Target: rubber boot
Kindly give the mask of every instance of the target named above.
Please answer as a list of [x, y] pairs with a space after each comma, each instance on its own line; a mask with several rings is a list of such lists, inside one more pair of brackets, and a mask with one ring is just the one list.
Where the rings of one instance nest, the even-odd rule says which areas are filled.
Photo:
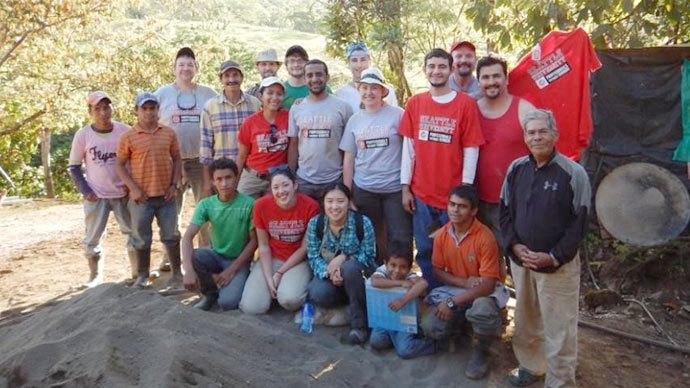
[[137, 262], [137, 277], [132, 287], [139, 288], [145, 288], [148, 282], [150, 262], [150, 247], [142, 249], [136, 250]]
[[171, 278], [167, 281], [166, 286], [174, 288], [180, 288], [182, 284], [181, 259], [180, 246], [179, 240], [177, 243], [171, 246], [165, 245], [165, 249], [167, 256], [169, 259], [172, 272]]
[[218, 297], [218, 293], [213, 293], [215, 294], [204, 295], [201, 300], [193, 305], [194, 308], [200, 309], [204, 311], [209, 311], [216, 304]]
[[131, 273], [131, 278], [134, 282], [138, 276], [138, 263], [137, 252], [135, 249], [131, 248], [127, 250], [130, 265]]
[[473, 352], [465, 370], [466, 377], [476, 380], [483, 378], [489, 370], [490, 347], [494, 338], [490, 336], [477, 335], [477, 344], [474, 347]]
[[92, 288], [102, 284], [103, 280], [103, 271], [104, 261], [100, 253], [95, 255], [88, 258], [88, 264], [90, 272], [89, 278], [88, 282], [84, 283], [82, 287], [88, 288]]

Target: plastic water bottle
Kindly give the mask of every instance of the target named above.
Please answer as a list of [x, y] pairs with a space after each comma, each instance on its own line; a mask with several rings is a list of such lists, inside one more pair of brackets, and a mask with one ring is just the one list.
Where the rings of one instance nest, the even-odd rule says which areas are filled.
[[301, 311], [301, 317], [302, 323], [301, 321], [300, 331], [306, 334], [311, 334], [313, 331], [314, 307], [311, 303], [303, 303]]

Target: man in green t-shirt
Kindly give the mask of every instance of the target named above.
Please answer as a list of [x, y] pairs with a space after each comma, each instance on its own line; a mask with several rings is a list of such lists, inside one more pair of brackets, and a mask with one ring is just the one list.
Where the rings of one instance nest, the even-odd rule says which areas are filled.
[[[294, 45], [287, 50], [285, 56], [285, 62], [289, 77], [284, 83], [285, 91], [283, 99], [282, 107], [289, 110], [293, 104], [297, 103], [307, 96], [309, 92], [305, 82], [305, 66], [309, 59], [308, 54], [302, 46]], [[333, 93], [327, 84], [326, 90], [329, 95]]]
[[[217, 302], [223, 310], [237, 309], [249, 271], [249, 265], [257, 246], [257, 238], [252, 222], [252, 214], [254, 199], [237, 191], [238, 175], [238, 168], [234, 161], [224, 158], [212, 161], [210, 171], [217, 194], [201, 200], [197, 206], [190, 224], [182, 240], [182, 251], [184, 274], [183, 282], [186, 289], [191, 290], [199, 288], [204, 297], [194, 306], [203, 310], [210, 310]], [[193, 249], [192, 241], [206, 221], [211, 223], [210, 241], [212, 249]]]

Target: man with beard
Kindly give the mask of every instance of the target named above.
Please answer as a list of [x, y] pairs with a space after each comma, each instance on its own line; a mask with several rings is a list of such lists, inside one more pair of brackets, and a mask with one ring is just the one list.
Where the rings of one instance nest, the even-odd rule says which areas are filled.
[[304, 67], [306, 86], [309, 92], [308, 96], [290, 110], [289, 119], [288, 136], [290, 140], [288, 150], [288, 163], [292, 171], [296, 171], [298, 186], [299, 191], [319, 201], [323, 194], [323, 190], [332, 183], [342, 180], [342, 169], [343, 157], [339, 147], [345, 126], [353, 111], [346, 102], [327, 93], [326, 87], [329, 77], [327, 65], [322, 60], [315, 59], [306, 63]]
[[[284, 82], [285, 89], [285, 93], [282, 107], [286, 109], [291, 109], [292, 105], [300, 101], [310, 93], [305, 81], [305, 65], [309, 59], [307, 52], [302, 46], [294, 45], [287, 50], [285, 56], [285, 64], [289, 75], [288, 80]], [[326, 84], [326, 89], [327, 93], [332, 94], [332, 90]]]
[[[360, 108], [361, 100], [357, 85], [360, 81], [362, 72], [371, 66], [371, 61], [369, 49], [364, 43], [357, 42], [349, 44], [346, 51], [348, 66], [352, 74], [352, 81], [342, 86], [336, 90], [335, 95], [344, 100], [351, 106], [353, 112], [357, 112]], [[389, 91], [384, 100], [387, 104], [396, 107], [398, 106], [397, 98], [394, 90], [389, 84], [384, 85]]]
[[449, 80], [449, 87], [453, 90], [465, 93], [477, 101], [481, 96], [481, 90], [477, 79], [473, 74], [476, 62], [476, 48], [470, 41], [456, 41], [451, 47], [450, 51], [453, 58], [454, 66], [454, 71]]
[[[274, 49], [269, 49], [258, 53], [255, 61], [255, 65], [257, 70], [261, 76], [262, 80], [268, 77], [275, 77], [282, 63], [278, 60], [276, 50]], [[247, 92], [252, 95], [260, 100], [260, 83], [257, 83]]]
[[257, 98], [241, 91], [243, 76], [240, 66], [236, 61], [228, 60], [220, 65], [219, 74], [220, 80], [224, 87], [223, 93], [209, 100], [206, 104], [201, 117], [201, 131], [200, 160], [204, 167], [204, 197], [211, 194], [212, 179], [209, 166], [214, 159], [227, 158], [234, 160], [238, 155], [239, 151], [237, 136], [241, 125], [247, 117], [260, 110], [261, 104]]
[[480, 112], [481, 127], [485, 142], [480, 148], [479, 158], [477, 165], [477, 187], [480, 200], [478, 218], [494, 232], [498, 241], [501, 241], [498, 206], [500, 193], [507, 169], [512, 161], [529, 153], [524, 141], [523, 134], [524, 129], [521, 123], [527, 113], [535, 110], [534, 106], [526, 100], [508, 93], [507, 64], [503, 58], [494, 55], [490, 55], [480, 59], [477, 64], [477, 75], [483, 95], [477, 102]]
[[403, 187], [403, 207], [413, 215], [413, 232], [418, 252], [416, 259], [431, 289], [438, 285], [432, 274], [431, 262], [434, 232], [448, 221], [447, 210], [448, 194], [452, 188], [464, 183], [472, 184], [474, 180], [479, 147], [484, 141], [481, 131], [477, 104], [467, 95], [450, 89], [448, 83], [453, 63], [453, 57], [443, 49], [435, 48], [425, 56], [424, 65], [425, 74], [430, 84], [430, 91], [415, 95], [408, 102], [399, 127], [399, 133], [404, 136], [401, 169], [401, 183]]

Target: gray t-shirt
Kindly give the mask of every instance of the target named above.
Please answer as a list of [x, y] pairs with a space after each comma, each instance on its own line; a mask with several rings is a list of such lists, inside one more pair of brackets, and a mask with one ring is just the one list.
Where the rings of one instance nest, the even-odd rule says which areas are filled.
[[298, 137], [298, 151], [299, 155], [298, 162], [297, 176], [310, 183], [319, 184], [331, 182], [339, 178], [342, 174], [342, 157], [339, 146], [347, 122], [352, 114], [352, 110], [346, 102], [329, 94], [324, 100], [314, 102], [307, 97], [298, 104], [292, 106], [289, 115], [288, 137]]
[[215, 91], [207, 86], [197, 85], [193, 92], [183, 92], [177, 89], [172, 82], [160, 88], [154, 93], [158, 99], [160, 104], [159, 116], [160, 115], [159, 123], [173, 129], [177, 135], [180, 148], [181, 156], [184, 159], [199, 158], [200, 140], [200, 115], [207, 101], [218, 94]]
[[398, 133], [399, 124], [403, 114], [403, 109], [385, 104], [380, 110], [373, 114], [369, 113], [365, 110], [361, 110], [354, 114], [348, 122], [340, 146], [341, 150], [355, 154], [354, 165], [354, 182], [359, 188], [376, 193], [393, 193], [401, 190], [400, 174], [402, 151], [402, 136]]
[[448, 85], [451, 89], [458, 92], [462, 92], [467, 94], [476, 101], [484, 95], [479, 87], [479, 83], [477, 78], [473, 76], [470, 83], [466, 89], [463, 89], [455, 80], [453, 73], [449, 78]]

